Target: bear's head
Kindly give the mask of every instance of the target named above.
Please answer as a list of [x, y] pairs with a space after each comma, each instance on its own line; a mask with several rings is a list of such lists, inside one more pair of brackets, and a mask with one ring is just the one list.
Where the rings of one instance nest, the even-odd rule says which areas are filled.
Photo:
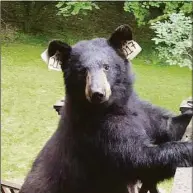
[[102, 38], [98, 38], [90, 40], [85, 40], [79, 42], [73, 46], [69, 46], [69, 45], [63, 42], [58, 40], [54, 40], [49, 44], [48, 49], [48, 54], [51, 58], [54, 54], [60, 62], [62, 70], [64, 74], [64, 78], [66, 87], [66, 94], [73, 100], [75, 100], [81, 103], [84, 102], [94, 105], [109, 105], [116, 102], [124, 104], [128, 98], [132, 91], [132, 75], [130, 66], [130, 62], [128, 61], [124, 52], [122, 48], [124, 44], [132, 39], [132, 33], [131, 28], [127, 25], [122, 25], [116, 29], [108, 39]]

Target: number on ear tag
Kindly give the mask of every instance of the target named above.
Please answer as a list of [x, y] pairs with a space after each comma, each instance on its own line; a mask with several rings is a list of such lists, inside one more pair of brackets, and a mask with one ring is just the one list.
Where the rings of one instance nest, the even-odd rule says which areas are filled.
[[57, 60], [56, 55], [53, 56], [49, 58], [48, 68], [52, 70], [61, 71], [61, 65], [59, 64], [61, 64], [59, 60]]
[[61, 71], [61, 64], [59, 60], [58, 61], [56, 56], [57, 52], [54, 56], [50, 57], [48, 55], [48, 50], [46, 49], [41, 55], [41, 57], [46, 64], [48, 64], [48, 69], [57, 71]]
[[128, 60], [132, 60], [133, 59], [140, 53], [142, 49], [137, 42], [136, 42], [132, 40], [131, 41], [127, 41], [127, 42], [123, 44], [122, 48], [123, 52]]

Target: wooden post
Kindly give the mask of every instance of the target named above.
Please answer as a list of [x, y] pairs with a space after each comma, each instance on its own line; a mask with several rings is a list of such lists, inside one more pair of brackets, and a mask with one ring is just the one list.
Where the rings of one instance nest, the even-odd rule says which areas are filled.
[[172, 189], [172, 193], [192, 193], [192, 187], [193, 189], [192, 182], [192, 176], [193, 168], [191, 167], [187, 167], [189, 168], [177, 168], [174, 179], [173, 187]]

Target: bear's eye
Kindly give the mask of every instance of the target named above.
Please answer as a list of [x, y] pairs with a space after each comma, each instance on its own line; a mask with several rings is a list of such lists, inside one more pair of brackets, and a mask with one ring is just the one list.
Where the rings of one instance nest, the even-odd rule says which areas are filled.
[[105, 71], [108, 71], [110, 67], [109, 66], [108, 64], [104, 64], [103, 67]]
[[79, 74], [80, 75], [85, 75], [87, 73], [87, 69], [86, 68], [81, 66], [77, 66], [76, 69], [76, 70]]

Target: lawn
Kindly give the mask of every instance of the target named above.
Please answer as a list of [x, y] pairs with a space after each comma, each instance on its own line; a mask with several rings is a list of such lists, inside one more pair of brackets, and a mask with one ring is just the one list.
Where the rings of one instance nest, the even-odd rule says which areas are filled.
[[[57, 127], [59, 117], [53, 109], [53, 104], [64, 95], [63, 82], [61, 72], [48, 71], [46, 64], [41, 60], [40, 55], [46, 47], [40, 44], [14, 43], [12, 45], [2, 46], [2, 179], [14, 181], [19, 181], [23, 179], [30, 167], [33, 160], [39, 151]], [[181, 68], [173, 66], [162, 66], [146, 64], [142, 57], [133, 61], [133, 67], [136, 74], [136, 89], [140, 96], [156, 104], [178, 113], [181, 101], [191, 95], [191, 71], [186, 68]], [[161, 185], [163, 187], [168, 190], [172, 184], [167, 182]]]

